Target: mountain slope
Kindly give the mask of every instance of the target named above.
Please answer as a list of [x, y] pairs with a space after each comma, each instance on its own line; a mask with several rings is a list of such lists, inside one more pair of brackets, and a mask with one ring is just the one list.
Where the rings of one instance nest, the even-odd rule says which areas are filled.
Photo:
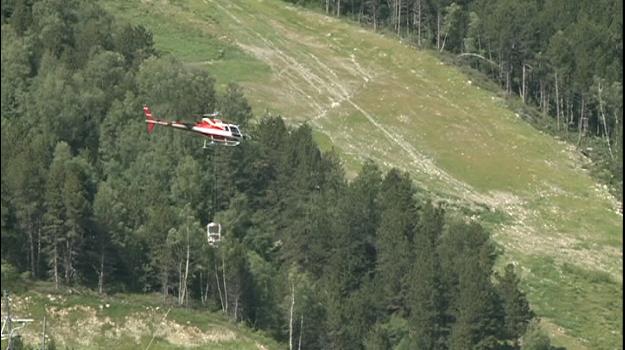
[[318, 141], [326, 148], [335, 147], [344, 159], [348, 173], [354, 173], [366, 157], [388, 167], [394, 166], [411, 173], [418, 184], [448, 201], [473, 208], [484, 223], [492, 228], [496, 240], [505, 250], [503, 261], [518, 261], [531, 303], [559, 344], [575, 349], [622, 349], [622, 215], [617, 210], [618, 204], [606, 189], [596, 184], [583, 168], [586, 161], [570, 146], [534, 129], [507, 108], [501, 98], [476, 86], [458, 70], [444, 64], [429, 52], [416, 50], [396, 41], [343, 21], [288, 5], [276, 0], [238, 1], [108, 1], [104, 7], [131, 22], [144, 25], [154, 33], [156, 46], [175, 55], [190, 65], [209, 70], [221, 85], [231, 80], [242, 84], [257, 116], [266, 112], [282, 115], [295, 123], [308, 121], [318, 133]]

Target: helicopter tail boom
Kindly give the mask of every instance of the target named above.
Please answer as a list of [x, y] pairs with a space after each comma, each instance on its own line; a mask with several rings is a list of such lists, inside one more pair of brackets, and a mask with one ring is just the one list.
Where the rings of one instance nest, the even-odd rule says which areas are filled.
[[151, 134], [156, 124], [156, 121], [152, 118], [152, 114], [148, 106], [146, 105], [144, 105], [143, 109], [146, 117], [147, 129], [148, 134]]

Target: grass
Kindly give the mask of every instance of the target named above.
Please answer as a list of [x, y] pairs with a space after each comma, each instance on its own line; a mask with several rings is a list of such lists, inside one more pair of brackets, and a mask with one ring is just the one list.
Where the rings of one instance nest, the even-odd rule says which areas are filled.
[[[581, 349], [585, 347], [601, 349], [617, 349], [623, 346], [621, 337], [617, 337], [618, 329], [622, 329], [622, 288], [620, 284], [615, 282], [609, 274], [589, 270], [569, 263], [559, 264], [552, 259], [544, 257], [535, 257], [522, 260], [526, 272], [530, 275], [541, 276], [537, 278], [528, 278], [527, 287], [530, 299], [539, 315], [550, 322], [554, 322], [564, 330], [566, 334], [585, 334], [578, 339], [580, 344], [565, 344], [571, 349]], [[593, 294], [593, 300], [589, 302], [587, 295]], [[611, 335], [606, 335], [606, 330], [610, 330]]]
[[354, 177], [364, 159], [369, 158], [386, 168], [397, 167], [410, 173], [417, 184], [441, 198], [474, 208], [489, 208], [478, 215], [505, 251], [501, 263], [516, 261], [531, 271], [522, 277], [533, 305], [554, 337], [554, 343], [574, 349], [622, 349], [622, 303], [613, 303], [622, 293], [622, 217], [614, 211], [614, 198], [596, 183], [584, 168], [584, 162], [571, 146], [537, 130], [512, 110], [492, 85], [441, 60], [437, 53], [425, 50], [419, 51], [390, 37], [366, 30], [356, 25], [274, 0], [225, 2], [212, 0], [132, 2], [110, 0], [103, 4], [115, 14], [136, 24], [143, 24], [154, 33], [157, 48], [172, 53], [191, 66], [208, 69], [221, 85], [233, 80], [242, 85], [255, 113], [281, 115], [293, 124], [308, 122], [315, 130], [315, 138], [324, 150], [335, 149], [342, 159], [348, 176]]
[[[27, 291], [12, 295], [12, 314], [36, 320], [19, 332], [26, 344], [39, 345], [41, 337], [42, 321], [46, 315], [47, 334], [53, 338], [58, 348], [100, 349], [104, 348], [127, 349], [146, 348], [151, 342], [150, 349], [175, 349], [190, 348], [213, 349], [258, 349], [261, 345], [268, 349], [281, 349], [285, 347], [261, 333], [256, 332], [242, 325], [235, 324], [219, 313], [210, 312], [205, 309], [190, 309], [164, 304], [160, 295], [155, 294], [143, 295], [125, 294], [110, 296], [101, 296], [92, 291], [84, 289], [51, 293], [52, 284], [44, 282], [28, 283]], [[2, 286], [8, 288], [13, 286]]]

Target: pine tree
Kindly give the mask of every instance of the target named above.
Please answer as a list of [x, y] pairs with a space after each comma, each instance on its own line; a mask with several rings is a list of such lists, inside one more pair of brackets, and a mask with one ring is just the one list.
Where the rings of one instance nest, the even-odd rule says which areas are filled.
[[537, 322], [533, 321], [528, 325], [526, 333], [523, 336], [521, 350], [550, 350], [555, 348], [551, 346], [551, 342], [548, 335], [542, 330]]
[[410, 274], [409, 299], [412, 342], [414, 349], [439, 349], [444, 348], [444, 326], [444, 311], [445, 303], [443, 299], [440, 262], [437, 252], [437, 248], [443, 228], [444, 218], [442, 210], [433, 206], [431, 202], [427, 202], [420, 212], [419, 223], [415, 233], [414, 250], [415, 257]]
[[381, 185], [379, 200], [381, 211], [380, 223], [376, 233], [377, 256], [376, 273], [377, 283], [381, 288], [380, 295], [388, 311], [403, 314], [407, 308], [405, 299], [407, 290], [407, 273], [412, 261], [411, 244], [416, 223], [416, 209], [413, 198], [414, 192], [411, 181], [407, 175], [401, 173], [394, 169], [388, 172]]
[[[341, 196], [335, 209], [338, 213], [333, 216], [331, 212], [325, 213], [324, 217], [329, 217], [337, 223], [330, 225], [332, 232], [327, 238], [329, 248], [328, 261], [323, 270], [323, 278], [331, 283], [340, 297], [346, 297], [360, 288], [362, 283], [373, 274], [375, 265], [375, 235], [378, 221], [377, 200], [381, 179], [381, 173], [376, 166], [369, 162], [363, 168], [360, 174], [349, 186], [345, 193]], [[318, 206], [322, 208], [333, 207], [331, 203]]]
[[363, 272], [368, 272], [374, 269], [376, 254], [375, 249], [376, 239], [375, 237], [380, 218], [378, 199], [382, 178], [382, 174], [378, 167], [370, 160], [364, 163], [362, 169], [357, 177], [351, 182], [342, 210], [344, 216], [341, 220], [346, 224], [351, 233], [349, 239], [352, 239], [360, 245], [359, 249], [363, 259], [361, 268]]
[[513, 341], [518, 348], [518, 341], [526, 331], [534, 315], [530, 308], [524, 293], [520, 289], [520, 279], [515, 275], [513, 264], [508, 264], [505, 268], [504, 276], [497, 276], [497, 290], [502, 301], [505, 313], [505, 337]]
[[63, 255], [66, 229], [66, 213], [63, 192], [65, 181], [66, 171], [65, 166], [70, 161], [71, 157], [68, 143], [61, 142], [56, 145], [54, 153], [54, 158], [50, 167], [46, 188], [45, 202], [46, 212], [44, 216], [44, 240], [45, 244], [43, 250], [47, 256], [51, 271], [50, 272], [57, 288], [61, 279], [62, 263], [61, 259]]
[[114, 46], [116, 51], [121, 53], [125, 57], [126, 65], [129, 67], [137, 67], [142, 61], [151, 56], [156, 54], [153, 37], [152, 33], [142, 26], [134, 26], [127, 24], [118, 28], [113, 35]]
[[[127, 218], [125, 218], [125, 209], [119, 198], [119, 194], [112, 187], [108, 181], [103, 181], [98, 184], [98, 189], [95, 195], [93, 203], [94, 227], [89, 244], [89, 252], [96, 273], [98, 282], [98, 292], [103, 293], [105, 289], [105, 285], [108, 279], [112, 279], [112, 274], [117, 264], [122, 264], [124, 253], [131, 249], [131, 244], [127, 244], [128, 237]], [[123, 276], [117, 275], [117, 278], [123, 279]]]
[[245, 128], [252, 117], [252, 110], [244, 96], [243, 92], [240, 86], [234, 83], [229, 83], [224, 94], [219, 100], [219, 110], [224, 119], [239, 125], [243, 128]]
[[286, 141], [290, 143], [291, 147], [286, 149], [278, 164], [276, 180], [272, 189], [277, 197], [277, 202], [273, 210], [276, 219], [277, 229], [283, 244], [280, 252], [289, 263], [294, 262], [303, 267], [305, 271], [310, 271], [311, 267], [321, 262], [308, 259], [313, 255], [307, 253], [313, 242], [323, 238], [318, 230], [312, 231], [315, 224], [315, 214], [320, 206], [319, 200], [323, 175], [321, 171], [322, 156], [312, 137], [312, 129], [307, 125], [303, 125], [291, 133]]
[[204, 200], [201, 195], [205, 190], [202, 185], [202, 180], [200, 167], [197, 161], [190, 156], [186, 156], [182, 158], [175, 171], [175, 176], [173, 177], [170, 191], [173, 203], [179, 207], [183, 207], [188, 204], [198, 213], [206, 214], [201, 205]]
[[83, 246], [91, 221], [91, 203], [90, 194], [88, 188], [89, 183], [87, 165], [84, 160], [77, 158], [69, 162], [65, 166], [65, 181], [62, 188], [63, 194], [63, 204], [65, 211], [64, 264], [65, 280], [68, 284], [76, 279], [78, 270], [78, 256], [83, 250]]
[[491, 281], [491, 275], [496, 255], [487, 234], [482, 227], [474, 223], [466, 223], [461, 220], [452, 218], [447, 229], [441, 238], [439, 253], [441, 260], [443, 287], [446, 292], [445, 298], [448, 302], [446, 314], [447, 324], [450, 328], [449, 343], [450, 349], [464, 349], [477, 347], [484, 349], [496, 347], [501, 336], [503, 328], [503, 308], [498, 295]]

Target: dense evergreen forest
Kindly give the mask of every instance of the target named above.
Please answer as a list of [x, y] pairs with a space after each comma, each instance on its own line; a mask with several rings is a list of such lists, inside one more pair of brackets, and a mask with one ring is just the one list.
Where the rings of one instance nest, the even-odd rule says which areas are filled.
[[[336, 154], [319, 152], [309, 126], [288, 127], [280, 117], [265, 116], [256, 122], [240, 88], [231, 84], [223, 93], [215, 91], [214, 80], [202, 70], [194, 70], [155, 50], [151, 33], [142, 27], [118, 23], [93, 1], [61, 0], [2, 0], [1, 254], [3, 283], [18, 277], [50, 281], [60, 290], [73, 286], [85, 286], [101, 293], [159, 292], [167, 303], [222, 311], [235, 321], [244, 322], [298, 349], [489, 349], [549, 349], [549, 340], [538, 328], [512, 265], [499, 274], [492, 269], [499, 251], [481, 226], [428, 200], [428, 194], [415, 187], [408, 175], [393, 169], [385, 173], [372, 162], [365, 163], [357, 177], [348, 183]], [[175, 117], [218, 110], [254, 137], [237, 147], [201, 149], [202, 140], [182, 133], [158, 128], [148, 137], [141, 106], [148, 103], [156, 115]], [[217, 249], [207, 246], [206, 225], [211, 219], [222, 224], [223, 239]], [[575, 91], [563, 70], [561, 93], [570, 109]], [[460, 37], [450, 33], [444, 47], [460, 50]], [[606, 80], [606, 116], [614, 112], [607, 91], [614, 86]]]
[[508, 96], [517, 95], [522, 103], [517, 108], [523, 117], [542, 129], [575, 144], [594, 161], [594, 174], [602, 181], [612, 185], [614, 194], [622, 200], [623, 128], [623, 0], [617, 0], [353, 0], [288, 0], [293, 3], [322, 8], [327, 14], [349, 17], [376, 30], [389, 32], [418, 47], [432, 49], [453, 57], [453, 63], [477, 69], [499, 84]]

